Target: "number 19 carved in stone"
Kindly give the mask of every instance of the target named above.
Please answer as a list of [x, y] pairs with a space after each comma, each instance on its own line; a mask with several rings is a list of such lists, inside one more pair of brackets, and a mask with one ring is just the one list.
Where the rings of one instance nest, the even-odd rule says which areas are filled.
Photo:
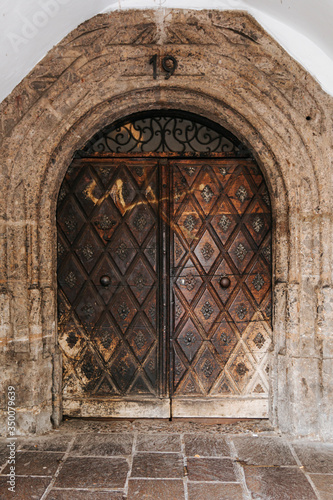
[[[161, 59], [161, 65], [163, 69], [167, 74], [166, 73], [165, 79], [169, 79], [174, 73], [177, 68], [178, 64], [176, 58], [170, 55], [167, 55]], [[149, 63], [153, 65], [153, 79], [157, 79], [158, 56], [159, 55], [155, 54], [150, 58]]]

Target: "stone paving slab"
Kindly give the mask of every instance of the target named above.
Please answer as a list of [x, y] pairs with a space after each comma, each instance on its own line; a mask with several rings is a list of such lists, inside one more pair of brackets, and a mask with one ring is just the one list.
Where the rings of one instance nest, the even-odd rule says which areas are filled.
[[[34, 452], [18, 452], [16, 455], [16, 475], [51, 476], [55, 473], [64, 454], [60, 453]], [[9, 465], [7, 465], [3, 471], [3, 474], [9, 474]]]
[[157, 452], [172, 452], [181, 453], [181, 445], [180, 434], [149, 434], [138, 434], [137, 438], [136, 447], [136, 451]]
[[233, 442], [236, 448], [238, 459], [250, 465], [270, 466], [275, 465], [297, 465], [295, 460], [287, 444], [278, 438], [262, 436], [258, 437], [242, 436], [244, 437], [237, 437], [233, 438]]
[[317, 496], [306, 477], [299, 469], [286, 467], [246, 467], [244, 471], [245, 475], [246, 484], [253, 497], [251, 498], [270, 500], [317, 500]]
[[141, 479], [142, 480], [131, 479], [129, 482], [128, 495], [128, 499], [135, 500], [160, 500], [164, 499], [169, 500], [185, 500], [184, 484], [182, 480], [175, 480], [171, 479], [167, 480]]
[[78, 458], [70, 457], [64, 464], [55, 483], [55, 487], [72, 488], [101, 488], [105, 487], [112, 488], [124, 488], [129, 468], [128, 462], [122, 458], [106, 458], [82, 457]]
[[220, 483], [221, 484], [213, 483], [207, 484], [206, 482], [198, 483], [194, 483], [188, 482], [188, 500], [205, 500], [209, 499], [224, 500], [244, 500], [248, 497], [244, 496], [243, 490], [240, 484]]
[[190, 481], [209, 481], [232, 482], [236, 482], [236, 477], [233, 462], [231, 459], [219, 458], [189, 458], [187, 462], [188, 466], [188, 477]]
[[49, 435], [33, 438], [19, 439], [17, 443], [18, 447], [17, 448], [18, 450], [27, 451], [43, 451], [64, 452], [67, 450], [71, 437], [66, 435], [61, 435], [58, 431], [54, 431], [56, 432]]
[[132, 454], [133, 434], [120, 434], [114, 433], [110, 435], [101, 434], [97, 434], [80, 434], [75, 437], [74, 443], [70, 451], [70, 455], [81, 456], [124, 456]]
[[[18, 438], [17, 443], [16, 464], [18, 476], [15, 493], [9, 492], [4, 466], [0, 474], [0, 500], [82, 500], [251, 500], [333, 500], [333, 444], [304, 441], [291, 442], [286, 438], [266, 429], [261, 432], [253, 432], [253, 422], [247, 427], [242, 423], [243, 433], [237, 423], [235, 433], [226, 433], [225, 424], [188, 422], [151, 421], [143, 420], [139, 421], [91, 422], [76, 420], [49, 434], [34, 438]], [[8, 451], [6, 439], [0, 439], [0, 459], [6, 460]]]
[[311, 474], [310, 477], [316, 488], [320, 496], [321, 500], [333, 500], [333, 474], [329, 475], [330, 474]]
[[51, 482], [52, 478], [50, 477], [17, 477], [16, 482], [15, 493], [8, 490], [7, 477], [3, 476], [4, 477], [0, 477], [0, 496], [1, 500], [23, 500], [27, 499], [32, 500], [39, 500], [42, 496]]
[[198, 456], [215, 457], [219, 457], [223, 456], [228, 457], [230, 456], [230, 449], [224, 437], [215, 436], [211, 436], [206, 434], [184, 434], [185, 454], [190, 457]]
[[180, 454], [170, 453], [138, 453], [134, 455], [132, 469], [132, 477], [141, 478], [182, 478], [184, 474], [184, 465], [183, 458]]
[[298, 444], [293, 444], [293, 447], [300, 461], [304, 467], [306, 472], [315, 473], [328, 473], [333, 474], [333, 444], [311, 443], [305, 443]]

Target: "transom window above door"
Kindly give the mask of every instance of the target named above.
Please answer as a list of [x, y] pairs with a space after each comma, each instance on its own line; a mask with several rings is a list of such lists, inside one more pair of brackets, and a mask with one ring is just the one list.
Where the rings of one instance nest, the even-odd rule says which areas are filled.
[[159, 110], [135, 114], [114, 123], [95, 134], [82, 150], [77, 152], [77, 156], [84, 156], [88, 154], [105, 153], [196, 153], [204, 154], [222, 153], [239, 157], [249, 157], [251, 152], [232, 133], [219, 125], [194, 114], [177, 110], [169, 110], [165, 111]]

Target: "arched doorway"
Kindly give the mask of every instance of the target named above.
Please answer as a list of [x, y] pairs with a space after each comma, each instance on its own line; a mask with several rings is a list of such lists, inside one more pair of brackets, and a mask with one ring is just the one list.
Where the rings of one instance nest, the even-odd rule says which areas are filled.
[[185, 416], [266, 417], [268, 412], [268, 351], [271, 341], [271, 215], [268, 191], [261, 172], [247, 149], [227, 130], [196, 115], [179, 111], [157, 111], [130, 116], [102, 130], [77, 154], [67, 172], [59, 194], [57, 215], [58, 229], [58, 274], [59, 342], [63, 355], [63, 405], [65, 414], [82, 416], [155, 417]]

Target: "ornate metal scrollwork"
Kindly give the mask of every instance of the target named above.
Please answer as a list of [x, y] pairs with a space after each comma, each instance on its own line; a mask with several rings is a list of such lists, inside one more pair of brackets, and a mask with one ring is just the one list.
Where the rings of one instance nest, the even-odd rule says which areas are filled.
[[224, 345], [228, 345], [231, 341], [232, 340], [230, 336], [227, 334], [228, 333], [222, 332], [220, 336], [221, 343], [222, 342]]
[[255, 215], [257, 216], [253, 219], [252, 224], [253, 229], [258, 233], [260, 232], [264, 225], [264, 223], [263, 218], [259, 215]]
[[214, 249], [213, 248], [209, 242], [206, 242], [202, 249], [201, 248], [201, 252], [205, 261], [207, 261], [212, 257], [214, 253]]
[[236, 195], [240, 202], [243, 203], [248, 196], [248, 193], [246, 189], [242, 184], [238, 189], [236, 193]]
[[265, 343], [266, 341], [265, 337], [263, 336], [261, 332], [257, 332], [259, 333], [254, 337], [253, 341], [259, 350], [260, 349], [261, 349]]
[[68, 215], [64, 220], [64, 222], [66, 226], [69, 231], [73, 231], [76, 229], [77, 225], [77, 221], [74, 215]]
[[75, 332], [71, 331], [70, 330], [66, 339], [66, 341], [68, 345], [71, 349], [77, 344], [78, 340], [78, 338]]
[[140, 291], [143, 290], [146, 285], [146, 281], [143, 275], [140, 273], [135, 277], [134, 282], [135, 287]]
[[239, 376], [243, 377], [246, 373], [248, 370], [248, 369], [244, 363], [241, 362], [237, 364], [236, 371], [237, 372]]
[[134, 341], [136, 345], [139, 350], [143, 348], [145, 346], [146, 342], [145, 336], [144, 335], [141, 330], [137, 333], [137, 334]]
[[104, 349], [109, 349], [110, 346], [112, 342], [112, 339], [109, 333], [110, 332], [103, 332], [102, 336], [100, 342], [101, 340], [101, 345], [102, 345]]
[[83, 307], [82, 306], [82, 310], [85, 314], [87, 318], [91, 318], [94, 315], [95, 311], [95, 310], [92, 304], [90, 303], [89, 303]]
[[117, 309], [118, 313], [122, 320], [125, 320], [130, 312], [130, 311], [126, 303], [123, 302]]
[[143, 212], [138, 212], [135, 217], [133, 221], [133, 225], [137, 231], [143, 231], [146, 226], [148, 222], [148, 220], [146, 214]]
[[214, 310], [209, 301], [206, 301], [203, 306], [202, 305], [201, 311], [205, 319], [208, 320], [212, 314], [213, 314]]
[[[249, 152], [232, 133], [217, 124], [194, 114], [180, 111], [154, 111], [136, 114], [115, 123], [105, 128], [93, 137], [81, 151], [77, 152], [78, 157], [97, 152], [102, 153], [156, 152], [199, 153], [233, 153], [238, 156], [249, 156]], [[193, 171], [189, 170], [188, 174], [193, 175]]]
[[199, 221], [198, 220], [193, 214], [189, 214], [186, 218], [183, 225], [189, 232], [192, 232]]
[[202, 370], [206, 378], [208, 378], [213, 374], [214, 368], [212, 364], [209, 360], [205, 360], [205, 362], [202, 368]]
[[64, 280], [67, 285], [69, 288], [73, 288], [75, 285], [77, 281], [77, 278], [73, 271], [70, 271], [68, 275], [66, 276], [65, 280]]
[[91, 244], [88, 243], [83, 247], [82, 252], [82, 253], [86, 261], [90, 261], [93, 258], [94, 252], [93, 248]]
[[184, 168], [185, 172], [191, 177], [193, 176], [197, 169], [197, 167], [189, 166], [185, 167]]
[[187, 290], [190, 292], [195, 288], [197, 281], [194, 276], [190, 273], [185, 276], [184, 284]]
[[127, 246], [124, 242], [121, 242], [117, 248], [116, 251], [117, 256], [123, 261], [128, 258], [129, 252]]
[[187, 332], [185, 338], [184, 337], [184, 342], [186, 346], [190, 346], [190, 345], [195, 343], [196, 342], [196, 338], [193, 332]]
[[255, 277], [252, 282], [253, 285], [255, 289], [259, 292], [262, 288], [264, 286], [265, 282], [263, 278], [260, 273], [257, 273]]
[[264, 247], [261, 252], [269, 263], [271, 260], [271, 248], [269, 244], [268, 246]]
[[213, 191], [212, 190], [209, 185], [206, 185], [201, 192], [201, 195], [203, 199], [206, 203], [209, 203], [214, 195]]
[[224, 214], [223, 214], [220, 219], [218, 223], [218, 225], [222, 230], [225, 234], [227, 232], [231, 223], [231, 220]]
[[240, 304], [237, 308], [236, 311], [237, 315], [240, 320], [243, 320], [245, 317], [247, 313], [247, 309], [244, 304]]
[[248, 252], [242, 243], [241, 244], [240, 242], [235, 251], [236, 255], [237, 256], [239, 260], [243, 261]]
[[101, 229], [104, 231], [111, 229], [112, 227], [116, 225], [116, 221], [112, 219], [110, 219], [110, 217], [105, 214], [104, 214], [100, 220], [96, 222], [96, 225]]

